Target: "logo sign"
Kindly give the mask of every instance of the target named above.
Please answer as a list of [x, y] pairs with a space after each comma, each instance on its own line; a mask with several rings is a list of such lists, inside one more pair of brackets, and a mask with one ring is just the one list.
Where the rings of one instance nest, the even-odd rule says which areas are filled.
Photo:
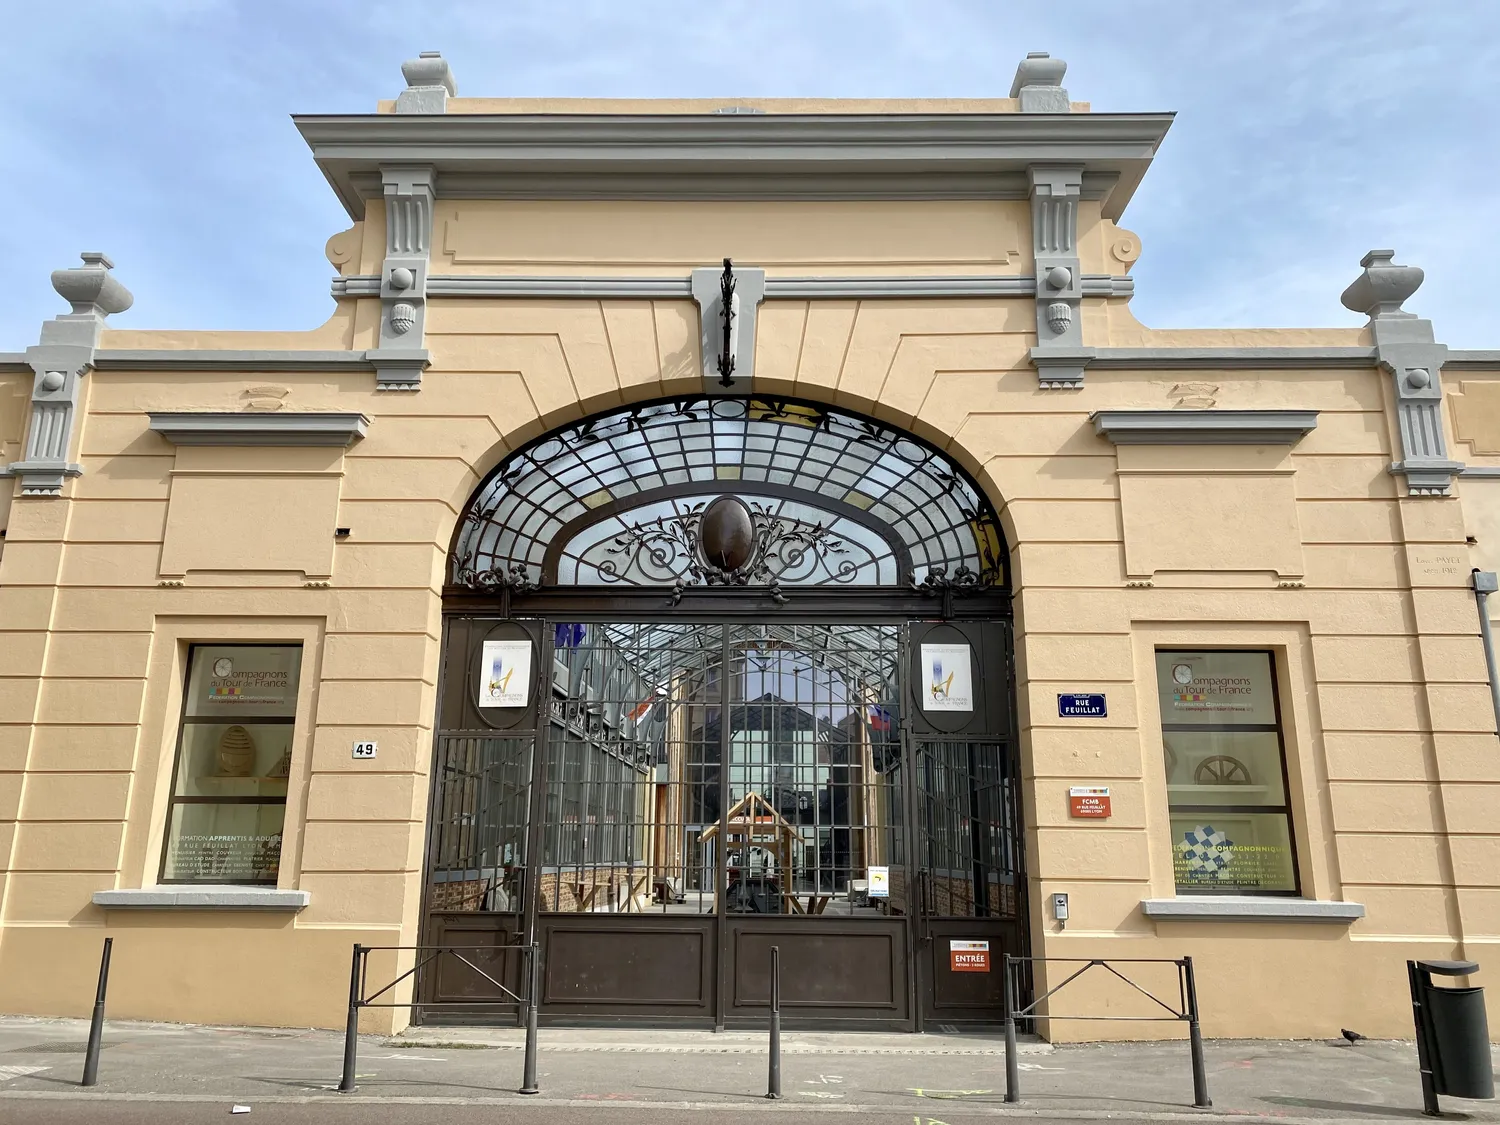
[[985, 940], [950, 940], [950, 969], [955, 972], [990, 972], [990, 959], [989, 942]]
[[1110, 789], [1106, 787], [1070, 787], [1068, 796], [1070, 816], [1076, 818], [1107, 818], [1111, 816], [1111, 804]]
[[1107, 717], [1106, 696], [1101, 693], [1059, 693], [1057, 697], [1059, 717], [1071, 718], [1076, 717], [1100, 718]]
[[923, 710], [930, 711], [973, 712], [973, 683], [970, 645], [965, 644], [921, 644], [921, 666], [925, 670], [926, 686], [922, 698]]
[[483, 708], [502, 707], [525, 707], [529, 701], [531, 670], [531, 642], [527, 640], [515, 641], [484, 641], [482, 648], [478, 705]]
[[872, 866], [867, 869], [868, 880], [868, 898], [889, 898], [890, 891], [889, 872], [888, 866]]
[[1232, 724], [1275, 723], [1271, 665], [1265, 654], [1257, 652], [1159, 654], [1159, 684], [1164, 722], [1209, 721]]

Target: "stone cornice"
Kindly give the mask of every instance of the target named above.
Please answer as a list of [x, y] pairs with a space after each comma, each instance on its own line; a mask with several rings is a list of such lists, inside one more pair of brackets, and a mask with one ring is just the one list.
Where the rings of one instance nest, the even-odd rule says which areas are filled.
[[1133, 444], [1182, 445], [1224, 444], [1291, 445], [1316, 427], [1317, 411], [1308, 410], [1121, 410], [1099, 411], [1090, 415], [1096, 433], [1117, 445]]
[[[1374, 368], [1376, 358], [1373, 347], [1302, 347], [1160, 348], [1087, 348], [1087, 367], [1099, 370], [1216, 370]], [[374, 371], [376, 365], [367, 351], [309, 351], [242, 349], [102, 349], [94, 355], [93, 370], [104, 371], [199, 370], [203, 371], [284, 372]], [[767, 278], [766, 300], [799, 298], [960, 297], [1025, 296], [1035, 289], [1033, 277], [988, 277], [788, 278]], [[429, 278], [429, 295], [454, 296], [692, 299], [687, 278], [527, 277], [508, 278], [453, 275]], [[1130, 277], [1085, 276], [1085, 291], [1092, 295], [1128, 296], [1134, 285]], [[378, 281], [370, 277], [335, 278], [335, 297], [377, 296]], [[1496, 355], [1488, 352], [1458, 352], [1458, 365], [1471, 364], [1477, 369], [1492, 365], [1470, 357]]]
[[[1033, 296], [1037, 279], [1028, 275], [895, 275], [887, 276], [844, 276], [766, 277], [765, 299], [837, 299], [1005, 297]], [[692, 299], [689, 277], [628, 277], [604, 275], [509, 276], [503, 275], [432, 275], [427, 278], [427, 297], [466, 297], [618, 299]], [[1082, 277], [1083, 295], [1094, 297], [1131, 297], [1135, 290], [1133, 277], [1098, 274]], [[334, 298], [380, 296], [381, 278], [373, 274], [333, 278], [331, 291]]]
[[347, 447], [365, 435], [370, 420], [361, 413], [243, 412], [150, 412], [149, 427], [174, 445], [213, 446], [314, 446]]
[[94, 354], [93, 368], [99, 371], [149, 371], [162, 369], [216, 371], [348, 371], [369, 372], [374, 367], [364, 351], [308, 351], [241, 349], [128, 349], [103, 349]]
[[1104, 217], [1119, 218], [1172, 122], [1172, 114], [1086, 114], [734, 115], [306, 115], [293, 118], [320, 168], [353, 219], [362, 219], [366, 200], [381, 197], [380, 165], [421, 164], [435, 168], [438, 197], [647, 198], [1028, 198], [1027, 166], [1041, 162], [1077, 164], [1084, 169], [1084, 196], [1102, 199]]
[[1445, 370], [1452, 369], [1460, 371], [1471, 370], [1500, 370], [1500, 350], [1448, 350], [1444, 365]]
[[1305, 346], [1301, 347], [1183, 347], [1095, 348], [1088, 367], [1095, 370], [1178, 369], [1261, 369], [1374, 368], [1376, 350], [1372, 347]]

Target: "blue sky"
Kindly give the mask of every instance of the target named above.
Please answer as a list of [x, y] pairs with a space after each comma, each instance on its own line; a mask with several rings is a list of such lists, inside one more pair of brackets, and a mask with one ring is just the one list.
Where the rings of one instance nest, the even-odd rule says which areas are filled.
[[[11, 296], [0, 307], [0, 352], [34, 344], [41, 320], [66, 310], [47, 278], [86, 249], [108, 252], [137, 301], [117, 327], [291, 329], [316, 327], [331, 311], [324, 240], [348, 224], [288, 118], [291, 113], [366, 112], [401, 89], [400, 62], [430, 48], [450, 58], [461, 94], [484, 96], [1007, 96], [1017, 60], [1038, 49], [1067, 60], [1069, 94], [1101, 111], [1178, 111], [1176, 124], [1122, 224], [1143, 238], [1133, 311], [1151, 327], [1359, 325], [1337, 300], [1368, 248], [1394, 247], [1398, 262], [1424, 267], [1428, 281], [1407, 306], [1435, 321], [1439, 339], [1456, 347], [1500, 347], [1487, 274], [1500, 242], [1500, 4], [1492, 0], [1325, 0], [1204, 3], [1104, 0], [1046, 4], [975, 0], [697, 0], [495, 0], [445, 3], [321, 0], [82, 0], [9, 6], [0, 157], [13, 198], [4, 238]], [[224, 223], [228, 213], [252, 216], [244, 227]]]

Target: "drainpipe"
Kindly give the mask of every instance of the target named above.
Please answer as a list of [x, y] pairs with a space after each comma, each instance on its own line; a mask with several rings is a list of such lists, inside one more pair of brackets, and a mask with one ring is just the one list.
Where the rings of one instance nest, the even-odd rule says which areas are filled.
[[1497, 672], [1495, 647], [1487, 605], [1488, 595], [1500, 591], [1500, 580], [1495, 572], [1480, 571], [1476, 568], [1471, 576], [1479, 615], [1481, 636], [1487, 665], [1489, 685], [1496, 719], [1497, 733], [1500, 733], [1500, 676]]

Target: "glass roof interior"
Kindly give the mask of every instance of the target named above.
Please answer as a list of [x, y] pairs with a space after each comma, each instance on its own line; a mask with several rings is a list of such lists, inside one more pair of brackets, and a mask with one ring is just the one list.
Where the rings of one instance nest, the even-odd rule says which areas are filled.
[[[813, 675], [828, 674], [844, 681], [880, 689], [878, 698], [895, 697], [894, 666], [891, 656], [892, 625], [833, 624], [820, 626], [763, 624], [734, 626], [730, 634], [733, 654], [746, 654], [766, 674], [789, 655], [799, 663], [809, 664]], [[645, 684], [666, 684], [676, 673], [717, 665], [722, 657], [719, 627], [698, 624], [630, 623], [586, 627], [601, 630], [610, 647]]]

